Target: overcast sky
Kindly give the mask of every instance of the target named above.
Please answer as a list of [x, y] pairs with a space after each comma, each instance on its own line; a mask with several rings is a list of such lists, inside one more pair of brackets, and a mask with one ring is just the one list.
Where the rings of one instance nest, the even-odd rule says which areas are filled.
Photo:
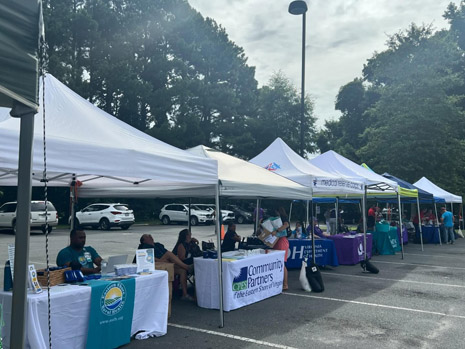
[[[384, 50], [387, 36], [407, 28], [411, 22], [418, 24], [432, 24], [437, 29], [445, 28], [449, 26], [442, 16], [450, 2], [459, 3], [459, 1], [443, 0], [307, 0], [306, 70], [305, 83], [306, 93], [310, 94], [315, 101], [315, 111], [318, 118], [317, 125], [321, 127], [326, 119], [337, 119], [340, 114], [334, 108], [334, 101], [340, 87], [356, 78], [361, 76], [363, 65], [373, 52]], [[211, 17], [225, 28], [231, 40], [244, 49], [250, 65], [256, 67], [256, 78], [260, 85], [266, 84], [273, 73], [281, 70], [300, 91], [301, 77], [301, 46], [302, 16], [295, 16], [288, 13], [289, 0], [188, 0], [191, 5], [205, 17]]]

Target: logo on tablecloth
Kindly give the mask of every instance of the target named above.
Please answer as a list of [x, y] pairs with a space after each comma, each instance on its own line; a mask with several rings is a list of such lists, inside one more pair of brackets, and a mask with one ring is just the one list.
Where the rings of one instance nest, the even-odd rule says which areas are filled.
[[120, 312], [124, 307], [126, 299], [126, 290], [123, 284], [118, 282], [119, 283], [113, 283], [108, 285], [104, 290], [102, 294], [100, 302], [100, 306], [102, 313], [108, 316], [112, 316]]
[[361, 256], [364, 254], [363, 244], [361, 242], [358, 248], [358, 255]]
[[232, 290], [234, 291], [238, 291], [242, 290], [247, 289], [248, 285], [247, 279], [248, 273], [248, 268], [247, 266], [241, 268], [240, 273], [238, 276], [234, 277], [234, 279], [232, 285]]
[[272, 162], [265, 166], [265, 170], [266, 169], [270, 171], [275, 171], [282, 168], [277, 164], [274, 162]]

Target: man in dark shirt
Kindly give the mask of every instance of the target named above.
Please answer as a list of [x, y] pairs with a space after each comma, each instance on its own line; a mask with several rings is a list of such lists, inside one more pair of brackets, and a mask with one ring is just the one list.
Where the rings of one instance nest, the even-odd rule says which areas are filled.
[[234, 223], [230, 222], [228, 225], [228, 229], [224, 237], [223, 244], [222, 242], [221, 248], [222, 252], [234, 251], [235, 247], [235, 243], [241, 241], [241, 237], [236, 233], [236, 226]]
[[140, 243], [137, 249], [148, 249], [153, 248], [155, 256], [155, 261], [173, 263], [177, 266], [183, 269], [192, 274], [193, 272], [193, 266], [190, 266], [184, 263], [175, 255], [171, 252], [166, 249], [162, 244], [154, 242], [153, 237], [149, 234], [143, 234], [140, 239]]

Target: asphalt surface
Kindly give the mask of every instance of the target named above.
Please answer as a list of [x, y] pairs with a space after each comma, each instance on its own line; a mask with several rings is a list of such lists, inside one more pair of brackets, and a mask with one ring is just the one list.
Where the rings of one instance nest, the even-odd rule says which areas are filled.
[[[219, 328], [219, 311], [199, 308], [195, 303], [182, 301], [175, 297], [172, 302], [172, 315], [169, 320], [168, 333], [162, 337], [143, 340], [132, 340], [125, 348], [181, 347], [206, 348], [376, 348], [464, 348], [465, 302], [465, 239], [458, 239], [454, 245], [425, 245], [423, 253], [419, 245], [411, 244], [405, 246], [404, 260], [399, 254], [392, 256], [374, 256], [372, 261], [381, 271], [376, 275], [363, 273], [359, 265], [336, 267], [329, 271], [323, 271], [326, 292], [320, 294], [303, 292], [300, 287], [298, 270], [289, 270], [289, 291], [277, 296], [225, 314], [225, 328]], [[141, 234], [149, 232], [169, 249], [174, 246], [178, 232], [186, 226], [133, 226], [129, 231], [122, 231], [115, 228], [108, 232], [87, 230], [87, 244], [93, 246], [104, 257], [116, 254], [126, 253], [132, 257]], [[30, 261], [40, 268], [45, 261], [44, 236], [34, 233], [31, 237]], [[50, 237], [50, 260], [54, 263], [57, 252], [68, 243], [68, 233], [64, 230], [53, 231]], [[215, 239], [213, 227], [193, 227], [193, 235], [200, 240]], [[0, 257], [6, 260], [6, 243], [14, 242], [14, 236], [1, 230], [0, 235], [1, 250]], [[238, 234], [246, 236], [252, 231], [252, 225], [238, 225]]]

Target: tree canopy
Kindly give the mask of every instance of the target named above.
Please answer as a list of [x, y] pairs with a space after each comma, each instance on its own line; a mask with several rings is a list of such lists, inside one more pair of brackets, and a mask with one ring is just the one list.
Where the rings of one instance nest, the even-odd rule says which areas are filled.
[[[298, 96], [294, 88], [284, 76], [271, 78], [269, 86], [258, 87], [255, 77], [255, 68], [248, 65], [246, 55], [243, 49], [230, 40], [225, 30], [212, 19], [204, 17], [192, 8], [186, 0], [45, 0], [44, 8], [50, 72], [74, 90], [107, 112], [161, 140], [178, 147], [185, 148], [203, 144], [240, 157], [253, 157], [273, 140], [275, 125], [280, 128], [279, 134], [297, 150], [301, 146], [297, 139], [301, 127], [296, 117], [301, 112], [296, 108]], [[314, 120], [311, 103], [307, 99], [305, 151], [313, 151], [314, 139]]]
[[321, 151], [332, 149], [359, 163], [366, 162], [374, 170], [380, 173], [387, 172], [411, 182], [425, 176], [445, 189], [458, 194], [464, 194], [465, 175], [463, 171], [465, 144], [463, 133], [465, 125], [464, 105], [465, 79], [463, 41], [465, 37], [465, 9], [463, 1], [459, 6], [449, 5], [444, 15], [451, 24], [451, 29], [436, 31], [429, 25], [420, 25], [412, 24], [406, 29], [389, 36], [384, 52], [375, 52], [367, 61], [363, 68], [362, 77], [357, 78], [340, 88], [334, 107], [343, 113], [339, 120], [326, 122], [325, 127], [319, 134], [317, 144]]

